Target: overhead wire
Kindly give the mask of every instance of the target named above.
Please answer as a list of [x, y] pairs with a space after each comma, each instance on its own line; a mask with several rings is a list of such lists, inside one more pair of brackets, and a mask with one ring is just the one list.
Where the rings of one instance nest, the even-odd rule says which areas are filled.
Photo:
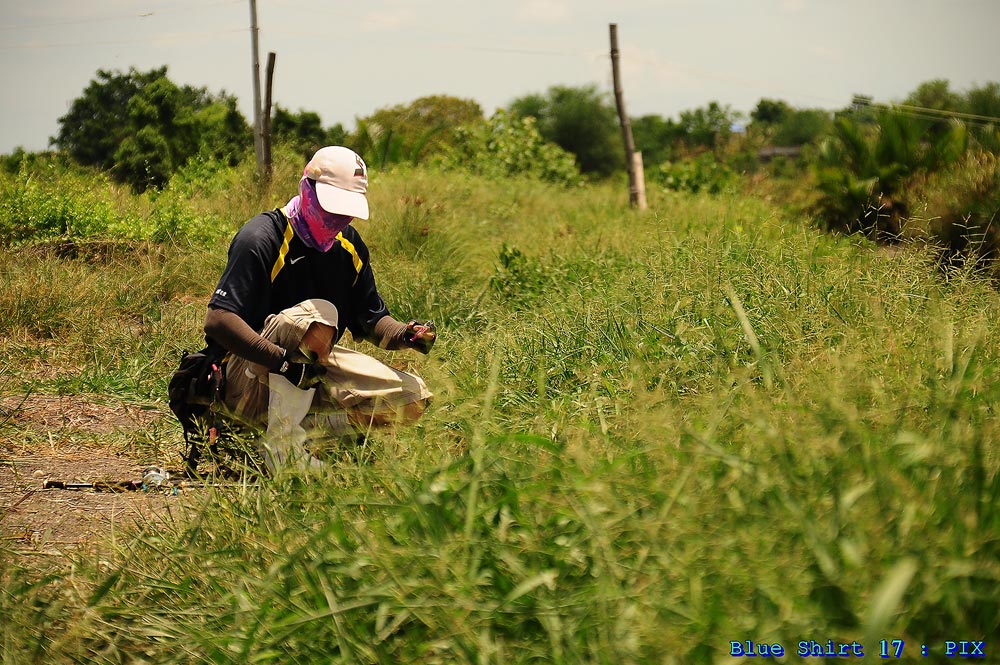
[[[0, 42], [0, 50], [33, 50], [51, 48], [68, 48], [98, 46], [110, 46], [143, 43], [168, 43], [190, 38], [216, 38], [220, 35], [237, 33], [249, 31], [249, 26], [237, 28], [208, 31], [197, 31], [175, 32], [159, 35], [128, 38], [96, 40], [91, 39], [83, 42], [71, 41], [58, 41], [27, 43], [8, 43]], [[167, 14], [199, 8], [225, 5], [242, 4], [244, 0], [217, 0], [213, 2], [185, 3], [144, 13], [103, 16], [70, 20], [28, 24], [0, 26], [0, 31], [35, 29], [99, 23], [110, 23], [140, 19], [145, 24], [145, 19], [157, 17], [162, 14]]]
[[949, 119], [954, 119], [982, 125], [1000, 124], [1000, 117], [996, 117], [941, 109], [936, 109], [904, 104], [865, 103], [860, 105], [862, 109], [868, 107], [884, 111], [888, 111], [900, 115], [922, 119], [939, 121]]
[[250, 29], [245, 27], [237, 29], [175, 33], [128, 39], [104, 40], [90, 40], [83, 42], [67, 42], [32, 44], [0, 44], [0, 50], [59, 48], [121, 45], [126, 44], [171, 42], [192, 37], [217, 38], [221, 34], [246, 33]]
[[[193, 37], [216, 37], [221, 34], [246, 33], [249, 26], [225, 30], [184, 32], [152, 37], [79, 42], [59, 42], [27, 44], [0, 44], [0, 50], [34, 49], [127, 44], [154, 42], [170, 42]], [[20, 30], [139, 19], [200, 7], [241, 4], [244, 0], [218, 0], [163, 8], [151, 12], [17, 25], [0, 25], [0, 31]], [[467, 43], [431, 43], [425, 44], [439, 48], [535, 56], [577, 57], [610, 59], [608, 52], [573, 50], [537, 49], [482, 45], [471, 45]], [[674, 74], [680, 73], [738, 84], [744, 87], [758, 89], [769, 87], [769, 82], [713, 72], [698, 68], [632, 55], [632, 61]], [[978, 123], [999, 123], [1000, 118], [991, 116], [929, 108], [905, 104], [870, 104], [869, 106], [927, 119], [956, 118]], [[372, 13], [364, 15], [338, 13], [338, 16], [364, 23], [373, 23], [393, 27], [399, 24], [397, 19]], [[265, 31], [275, 34], [303, 36], [327, 36], [329, 33], [293, 31], [272, 28]], [[798, 97], [813, 99], [827, 104], [840, 105], [842, 101], [813, 95], [793, 94]], [[288, 6], [304, 6], [294, 0], [278, 0], [277, 4]], [[440, 34], [468, 39], [468, 33], [445, 32]], [[788, 95], [787, 90], [776, 94]]]
[[921, 112], [926, 114], [937, 115], [974, 121], [978, 121], [988, 123], [996, 123], [1000, 122], [1000, 117], [989, 116], [949, 110], [928, 108], [904, 104], [894, 104], [894, 108], [916, 112]]
[[[595, 57], [595, 52], [543, 49], [524, 49], [496, 46], [484, 46], [459, 43], [439, 43], [425, 44], [429, 48], [459, 49], [463, 50], [493, 52], [508, 54], [538, 55], [553, 56], [578, 57]], [[267, 30], [267, 34], [276, 34], [289, 36], [310, 37], [326, 37], [329, 33], [315, 32], [304, 32], [300, 30], [272, 29]], [[607, 58], [607, 53], [602, 55]]]
[[190, 3], [143, 13], [96, 17], [67, 20], [51, 21], [10, 25], [0, 25], [0, 31], [44, 29], [50, 27], [58, 27], [94, 23], [114, 22], [139, 18], [143, 19], [157, 16], [161, 14], [188, 10], [192, 8], [202, 8], [221, 5], [243, 3], [243, 0], [217, 0], [213, 2], [206, 2]]

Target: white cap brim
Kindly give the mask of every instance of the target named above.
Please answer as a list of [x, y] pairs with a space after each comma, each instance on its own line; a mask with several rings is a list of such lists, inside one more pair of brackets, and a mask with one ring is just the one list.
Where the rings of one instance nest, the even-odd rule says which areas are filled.
[[361, 193], [348, 191], [322, 182], [316, 182], [316, 189], [318, 201], [323, 209], [331, 213], [350, 216], [358, 219], [367, 220], [369, 216], [369, 208], [366, 196]]

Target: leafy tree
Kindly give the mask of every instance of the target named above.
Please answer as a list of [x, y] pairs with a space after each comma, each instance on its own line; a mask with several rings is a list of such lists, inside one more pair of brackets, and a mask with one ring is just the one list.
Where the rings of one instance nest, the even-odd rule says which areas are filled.
[[293, 113], [277, 104], [271, 123], [271, 127], [274, 143], [283, 143], [291, 147], [305, 159], [309, 159], [318, 149], [326, 145], [340, 145], [346, 142], [347, 134], [342, 125], [338, 123], [328, 128], [322, 126], [321, 118], [317, 113], [303, 110]]
[[581, 172], [605, 176], [624, 167], [624, 152], [621, 143], [616, 110], [607, 97], [598, 91], [595, 85], [581, 87], [552, 86], [544, 95], [533, 94], [514, 100], [509, 106], [509, 113], [515, 118], [533, 117], [537, 119], [537, 126], [541, 136], [575, 155]]
[[942, 79], [934, 79], [920, 84], [905, 100], [905, 104], [924, 108], [941, 110], [960, 111], [964, 105], [961, 95], [951, 90], [949, 81]]
[[832, 113], [819, 109], [792, 109], [774, 128], [773, 140], [776, 145], [787, 146], [799, 146], [814, 143], [831, 130], [832, 126]]
[[52, 141], [80, 163], [109, 169], [116, 178], [140, 191], [148, 187], [164, 185], [172, 173], [193, 156], [201, 152], [234, 163], [250, 143], [250, 129], [237, 109], [235, 98], [224, 93], [212, 94], [204, 88], [178, 87], [167, 76], [164, 67], [146, 72], [131, 70], [126, 74], [98, 70], [98, 75], [60, 120], [60, 132]]
[[512, 116], [521, 118], [532, 117], [537, 120], [545, 116], [548, 111], [548, 99], [544, 94], [534, 93], [515, 99], [508, 107], [508, 111]]
[[657, 115], [647, 115], [630, 120], [636, 149], [642, 152], [644, 163], [650, 165], [659, 164], [676, 158], [676, 145], [683, 137], [683, 131], [677, 123], [670, 119], [666, 119]]
[[785, 102], [780, 100], [773, 100], [762, 98], [750, 115], [752, 122], [762, 125], [775, 125], [781, 123], [792, 112], [792, 108]]
[[755, 130], [755, 134], [772, 144], [782, 146], [800, 146], [815, 142], [831, 130], [832, 116], [830, 112], [818, 109], [795, 109], [784, 101], [762, 98], [750, 114], [751, 120], [751, 129]]
[[728, 105], [720, 106], [718, 102], [712, 100], [707, 107], [684, 111], [680, 115], [680, 126], [684, 137], [683, 141], [690, 148], [705, 148], [712, 149], [721, 144], [731, 133], [731, 128], [734, 122], [739, 119], [739, 114], [731, 109]]
[[252, 130], [243, 116], [238, 110], [236, 97], [223, 96], [216, 101], [196, 111], [194, 121], [199, 133], [199, 140], [202, 152], [215, 159], [224, 162], [230, 166], [236, 166], [252, 142]]
[[723, 191], [734, 179], [734, 173], [726, 164], [718, 160], [712, 153], [705, 152], [697, 156], [680, 159], [675, 162], [666, 161], [650, 171], [651, 176], [667, 190], [695, 193], [702, 192], [717, 194]]
[[[1000, 83], [990, 82], [982, 86], [974, 87], [966, 94], [966, 109], [968, 113], [995, 118], [1000, 118]], [[1000, 120], [989, 123], [977, 122], [973, 124], [972, 130], [976, 140], [983, 149], [995, 153], [1000, 153]]]
[[114, 164], [114, 155], [120, 143], [130, 132], [126, 119], [129, 100], [147, 85], [166, 75], [166, 66], [146, 72], [139, 72], [133, 68], [126, 74], [98, 69], [96, 78], [91, 80], [81, 96], [74, 100], [68, 112], [59, 119], [60, 129], [58, 134], [50, 139], [51, 144], [57, 146], [81, 164], [110, 169]]
[[[1000, 117], [1000, 83], [992, 82], [970, 89], [965, 95], [951, 90], [949, 82], [944, 79], [935, 79], [920, 84], [905, 100], [906, 105], [932, 110], [974, 114], [979, 116]], [[968, 123], [971, 136], [982, 149], [995, 152], [1000, 150], [1000, 122], [985, 122], [980, 119], [970, 119]], [[943, 114], [935, 125], [935, 131], [947, 134], [949, 118]], [[919, 109], [912, 109], [913, 113], [920, 113]]]
[[369, 155], [369, 160], [383, 165], [405, 160], [415, 164], [428, 155], [444, 153], [455, 141], [454, 129], [464, 126], [483, 123], [483, 110], [476, 101], [444, 95], [434, 95], [419, 98], [411, 103], [380, 109], [371, 115], [358, 120], [358, 128], [351, 140], [356, 151]]
[[969, 113], [997, 118], [1000, 118], [1000, 83], [996, 82], [990, 82], [980, 86], [971, 88], [966, 96], [966, 109]]
[[174, 170], [174, 160], [171, 154], [171, 148], [167, 139], [153, 127], [147, 125], [123, 140], [115, 154], [115, 162], [112, 172], [119, 179], [133, 186], [136, 191], [142, 191], [151, 186], [161, 186], [167, 182]]

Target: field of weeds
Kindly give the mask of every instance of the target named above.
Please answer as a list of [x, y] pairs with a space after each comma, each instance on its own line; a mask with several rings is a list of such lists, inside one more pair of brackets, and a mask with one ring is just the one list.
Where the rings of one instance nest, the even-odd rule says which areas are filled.
[[865, 242], [828, 236], [762, 202], [738, 193], [702, 196], [652, 192], [649, 212], [629, 211], [625, 188], [595, 185], [571, 189], [410, 169], [372, 175], [372, 221], [356, 223], [369, 244], [380, 289], [396, 318], [432, 318], [440, 340], [426, 358], [358, 348], [421, 374], [436, 397], [416, 426], [372, 434], [358, 451], [330, 457], [325, 471], [187, 491], [138, 507], [119, 494], [130, 519], [95, 523], [84, 539], [34, 528], [24, 511], [34, 500], [65, 501], [31, 475], [51, 460], [114, 457], [119, 474], [148, 465], [178, 465], [184, 441], [166, 406], [166, 384], [182, 350], [200, 348], [205, 305], [225, 262], [228, 239], [259, 208], [282, 205], [294, 188], [291, 165], [263, 195], [229, 173], [139, 198], [75, 174], [76, 194], [56, 193], [25, 174], [4, 176], [0, 309], [0, 453], [25, 492], [6, 492], [0, 510], [0, 658], [3, 662], [730, 663], [735, 643], [778, 644], [793, 658], [800, 641], [855, 643], [876, 658], [882, 641], [903, 640], [902, 659], [943, 658], [946, 640], [987, 640], [1000, 632], [999, 296], [973, 274], [936, 272], [931, 255], [917, 248], [887, 252]]

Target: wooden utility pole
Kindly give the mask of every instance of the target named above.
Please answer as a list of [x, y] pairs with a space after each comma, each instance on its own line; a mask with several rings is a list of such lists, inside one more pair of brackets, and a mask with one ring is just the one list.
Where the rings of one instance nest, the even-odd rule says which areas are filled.
[[619, 56], [617, 32], [617, 24], [610, 24], [610, 42], [614, 93], [624, 142], [626, 163], [629, 179], [630, 204], [644, 211], [647, 207], [645, 192], [641, 153], [636, 152], [629, 118], [626, 112], [619, 70]]
[[263, 123], [262, 138], [264, 162], [266, 175], [269, 180], [272, 171], [271, 113], [272, 91], [274, 69], [276, 54], [269, 51], [266, 72], [265, 101], [263, 111]]
[[251, 26], [252, 58], [253, 106], [254, 123], [253, 127], [254, 135], [254, 142], [258, 176], [264, 175], [265, 171], [261, 116], [260, 68], [259, 57], [257, 13], [256, 8], [256, 0], [250, 0]]

